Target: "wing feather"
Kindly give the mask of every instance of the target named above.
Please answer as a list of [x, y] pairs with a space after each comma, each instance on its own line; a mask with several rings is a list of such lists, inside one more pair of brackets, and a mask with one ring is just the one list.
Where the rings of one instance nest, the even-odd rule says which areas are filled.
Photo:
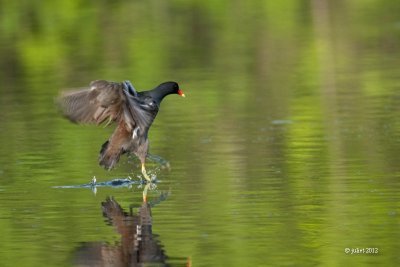
[[134, 97], [128, 97], [127, 99], [128, 103], [125, 107], [124, 112], [124, 117], [126, 122], [133, 120], [133, 127], [137, 128], [139, 135], [147, 135], [148, 130], [155, 118], [158, 112], [158, 106], [153, 102], [151, 98], [147, 99], [142, 99]]
[[112, 122], [117, 121], [125, 121], [129, 133], [136, 128], [141, 135], [146, 135], [149, 128], [158, 112], [158, 104], [149, 96], [140, 95], [129, 90], [130, 83], [126, 86], [126, 81], [121, 83], [111, 82], [103, 80], [98, 80], [90, 83], [90, 87], [85, 89], [64, 92], [59, 96], [58, 103], [65, 117], [76, 123], [88, 123], [101, 124], [107, 120], [106, 126]]
[[101, 80], [91, 82], [90, 88], [79, 90], [65, 92], [61, 94], [58, 100], [58, 103], [64, 115], [73, 122], [78, 123], [91, 123], [100, 124], [108, 119], [110, 121], [114, 121], [121, 117], [121, 114], [123, 110], [123, 106], [126, 101], [126, 97], [122, 90], [123, 86], [119, 83], [110, 82]]

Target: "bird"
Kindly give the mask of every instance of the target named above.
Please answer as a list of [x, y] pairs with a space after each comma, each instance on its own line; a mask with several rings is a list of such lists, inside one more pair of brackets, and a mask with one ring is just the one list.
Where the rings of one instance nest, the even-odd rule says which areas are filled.
[[171, 81], [162, 83], [151, 90], [138, 92], [128, 80], [120, 82], [116, 82], [104, 80], [95, 80], [90, 83], [89, 87], [70, 91], [61, 92], [58, 98], [58, 105], [64, 116], [74, 123], [81, 124], [93, 124], [100, 125], [105, 123], [105, 127], [115, 122], [117, 126], [111, 136], [101, 147], [98, 159], [100, 165], [106, 169], [111, 170], [117, 163], [122, 155], [126, 153], [135, 154], [139, 159], [141, 163], [141, 173], [148, 182], [153, 182], [147, 173], [145, 163], [149, 147], [148, 132], [159, 110], [161, 103], [165, 96], [172, 94], [176, 94], [185, 98], [185, 95], [179, 87], [178, 83]]

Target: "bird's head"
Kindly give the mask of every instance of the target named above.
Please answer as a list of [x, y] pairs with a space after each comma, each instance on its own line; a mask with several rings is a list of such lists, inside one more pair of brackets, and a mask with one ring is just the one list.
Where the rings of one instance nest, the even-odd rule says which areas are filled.
[[185, 95], [181, 89], [179, 87], [178, 83], [174, 82], [165, 82], [161, 84], [157, 87], [161, 93], [162, 91], [165, 95], [172, 94], [177, 94], [183, 97], [185, 97]]
[[151, 91], [147, 91], [146, 94], [151, 96], [156, 102], [159, 105], [164, 97], [171, 94], [177, 94], [183, 97], [185, 97], [184, 93], [183, 92], [179, 87], [179, 85], [175, 82], [164, 82], [152, 90]]

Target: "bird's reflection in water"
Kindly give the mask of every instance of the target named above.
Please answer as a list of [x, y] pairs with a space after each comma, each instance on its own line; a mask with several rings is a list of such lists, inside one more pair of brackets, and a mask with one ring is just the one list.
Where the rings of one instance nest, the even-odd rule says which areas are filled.
[[[137, 213], [134, 213], [131, 208], [129, 213], [125, 212], [113, 197], [108, 197], [105, 201], [101, 203], [103, 215], [121, 236], [121, 242], [117, 245], [112, 245], [99, 242], [86, 243], [79, 248], [74, 257], [74, 266], [169, 266], [166, 262], [167, 257], [161, 244], [152, 233], [152, 225], [151, 206], [158, 203], [167, 197], [168, 193], [161, 194], [158, 199], [149, 203], [147, 200], [147, 192], [151, 184], [147, 184], [144, 189], [143, 194], [143, 203], [139, 208]], [[186, 262], [180, 266], [190, 266], [190, 263]]]

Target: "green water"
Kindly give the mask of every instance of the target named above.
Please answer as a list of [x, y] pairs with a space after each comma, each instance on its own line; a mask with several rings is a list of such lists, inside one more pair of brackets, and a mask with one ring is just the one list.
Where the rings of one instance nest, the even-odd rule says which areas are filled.
[[63, 88], [81, 87], [96, 79], [131, 80], [137, 89], [149, 89], [166, 80], [177, 80], [187, 97], [170, 96], [163, 101], [160, 112], [150, 131], [150, 152], [169, 161], [170, 169], [161, 168], [157, 163], [149, 162], [147, 168], [160, 181], [148, 194], [152, 215], [152, 234], [168, 258], [164, 264], [184, 267], [188, 262], [195, 266], [399, 266], [400, 262], [400, 178], [400, 2], [386, 0], [374, 1], [174, 1], [101, 1], [95, 4], [84, 1], [0, 1], [0, 266], [78, 266], [82, 258], [100, 257], [98, 250], [82, 249], [100, 247], [109, 263], [113, 256], [103, 250], [120, 246], [121, 236], [103, 215], [101, 203], [111, 195], [127, 213], [137, 214], [142, 204], [143, 186], [119, 187], [74, 188], [67, 186], [88, 184], [94, 175], [100, 183], [130, 176], [136, 183], [140, 178], [139, 162], [134, 158], [122, 157], [117, 168], [109, 173], [98, 166], [97, 157], [101, 145], [113, 131], [112, 127], [77, 126], [62, 118], [54, 107], [54, 99]]

